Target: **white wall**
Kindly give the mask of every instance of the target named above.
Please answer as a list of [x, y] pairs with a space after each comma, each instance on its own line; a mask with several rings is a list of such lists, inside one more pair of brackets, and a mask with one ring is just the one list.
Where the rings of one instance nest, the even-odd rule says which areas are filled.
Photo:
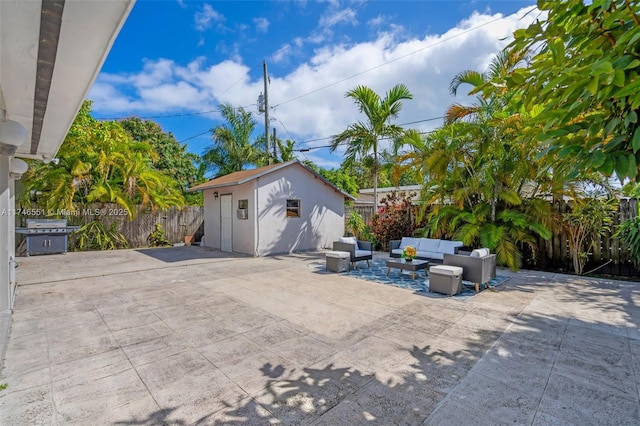
[[[328, 248], [344, 233], [344, 196], [339, 193], [311, 174], [300, 165], [296, 164], [258, 178], [258, 203], [260, 207], [258, 237], [258, 255], [268, 255], [298, 251]], [[286, 218], [285, 199], [300, 199], [301, 218]]]
[[220, 249], [220, 200], [214, 198], [214, 190], [203, 190], [204, 206], [204, 246], [216, 249]]
[[[220, 198], [215, 199], [214, 194], [216, 191], [219, 196], [226, 195], [232, 195], [233, 218], [232, 229], [233, 252], [254, 255], [255, 253], [255, 245], [254, 232], [256, 225], [256, 213], [254, 193], [255, 182], [252, 181], [245, 184], [214, 189], [203, 190], [204, 198], [204, 245], [216, 249], [220, 249], [221, 245], [220, 238]], [[249, 218], [245, 220], [237, 218], [238, 201], [243, 199], [248, 199]]]
[[[254, 255], [255, 255], [255, 238], [254, 238], [256, 218], [256, 212], [254, 195], [255, 181], [250, 182], [240, 185], [223, 189], [220, 194], [233, 194], [233, 252]], [[237, 219], [238, 201], [243, 199], [248, 199], [248, 220]]]

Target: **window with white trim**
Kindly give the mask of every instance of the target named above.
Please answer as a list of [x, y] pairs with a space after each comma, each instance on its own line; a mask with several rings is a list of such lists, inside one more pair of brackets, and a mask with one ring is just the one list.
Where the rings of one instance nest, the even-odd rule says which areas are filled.
[[289, 218], [296, 218], [300, 217], [300, 200], [298, 199], [287, 199], [286, 202], [286, 217]]

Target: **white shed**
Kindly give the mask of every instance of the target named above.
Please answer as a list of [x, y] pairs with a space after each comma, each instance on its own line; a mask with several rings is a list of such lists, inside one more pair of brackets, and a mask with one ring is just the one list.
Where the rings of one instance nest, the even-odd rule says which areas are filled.
[[204, 246], [231, 252], [260, 256], [328, 248], [344, 233], [344, 210], [345, 200], [354, 200], [352, 196], [342, 191], [314, 171], [298, 161], [291, 161], [228, 174], [191, 188], [190, 192], [203, 191], [204, 199]]

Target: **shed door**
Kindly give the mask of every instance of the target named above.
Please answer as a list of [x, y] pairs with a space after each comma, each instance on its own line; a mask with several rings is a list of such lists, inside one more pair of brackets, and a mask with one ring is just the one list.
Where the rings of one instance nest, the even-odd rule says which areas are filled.
[[233, 252], [232, 236], [233, 222], [232, 224], [233, 216], [232, 195], [221, 195], [221, 219], [220, 221], [221, 251], [228, 252]]

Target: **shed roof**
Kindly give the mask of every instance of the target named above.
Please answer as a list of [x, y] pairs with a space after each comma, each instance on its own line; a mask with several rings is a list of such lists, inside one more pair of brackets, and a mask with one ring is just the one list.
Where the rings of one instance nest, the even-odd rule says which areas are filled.
[[355, 197], [341, 190], [328, 180], [297, 160], [290, 161], [264, 166], [249, 170], [244, 170], [228, 174], [211, 180], [188, 189], [188, 192], [194, 192], [209, 189], [219, 188], [243, 184], [250, 181], [254, 180], [278, 170], [293, 166], [299, 166], [326, 185], [346, 198], [355, 201]]

